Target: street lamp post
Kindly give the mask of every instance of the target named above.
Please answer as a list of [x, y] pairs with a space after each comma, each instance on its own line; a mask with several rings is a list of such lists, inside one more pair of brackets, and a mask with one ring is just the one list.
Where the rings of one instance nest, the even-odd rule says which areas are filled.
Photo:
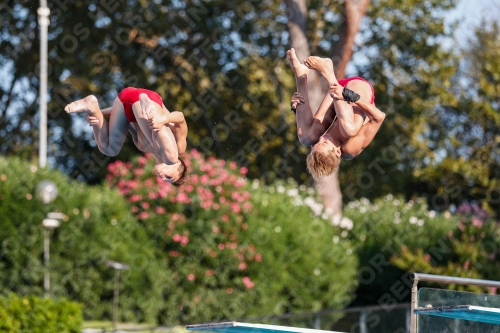
[[106, 265], [113, 268], [115, 272], [114, 277], [114, 286], [113, 309], [113, 328], [116, 332], [117, 329], [118, 313], [118, 308], [119, 286], [119, 282], [120, 270], [127, 270], [131, 267], [123, 263], [111, 261], [107, 261]]
[[[60, 225], [59, 221], [65, 218], [64, 214], [60, 213], [49, 213], [46, 219], [43, 220], [42, 224], [44, 228], [44, 294], [47, 299], [50, 295], [50, 271], [49, 267], [50, 251], [50, 231], [58, 227]], [[52, 202], [56, 198], [58, 194], [58, 190], [56, 184], [49, 180], [43, 180], [38, 184], [37, 191], [37, 195], [41, 201], [45, 204]]]
[[45, 298], [50, 298], [50, 269], [49, 265], [50, 253], [50, 231], [60, 226], [59, 220], [47, 218], [43, 220], [44, 232], [44, 266], [45, 270], [44, 275], [44, 290]]
[[40, 33], [40, 83], [39, 90], [40, 100], [39, 110], [40, 108], [39, 139], [39, 164], [41, 168], [45, 168], [47, 163], [47, 69], [48, 57], [47, 53], [48, 45], [47, 37], [48, 33], [48, 27], [50, 23], [49, 15], [51, 10], [47, 6], [47, 0], [40, 0], [40, 6], [38, 10]]

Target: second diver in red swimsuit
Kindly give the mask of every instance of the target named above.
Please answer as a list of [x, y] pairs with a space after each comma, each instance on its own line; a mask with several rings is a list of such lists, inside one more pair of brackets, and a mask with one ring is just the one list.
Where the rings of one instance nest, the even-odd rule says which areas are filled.
[[[287, 51], [286, 57], [288, 62], [295, 74], [297, 91], [292, 98], [292, 110], [296, 112], [297, 133], [300, 141], [303, 145], [312, 147], [307, 159], [307, 168], [314, 178], [322, 178], [336, 171], [342, 159], [352, 159], [361, 153], [372, 141], [385, 119], [385, 114], [374, 106], [375, 97], [373, 87], [367, 80], [357, 77], [336, 81], [332, 59], [309, 56], [303, 64], [299, 62], [294, 49]], [[316, 69], [329, 82], [329, 92], [324, 98], [317, 112], [313, 115], [309, 102], [307, 87], [307, 79], [310, 69]]]
[[[185, 152], [187, 145], [186, 141], [188, 130], [186, 122], [182, 113], [178, 111], [171, 112], [165, 107], [159, 94], [149, 90], [129, 87], [120, 92], [114, 102], [112, 107], [101, 110], [96, 97], [92, 95], [67, 105], [64, 110], [68, 113], [83, 112], [87, 113], [87, 121], [93, 128], [95, 139], [100, 151], [104, 154], [110, 156], [116, 156], [122, 148], [129, 131], [132, 135], [133, 141], [139, 150], [154, 154], [157, 162], [155, 169], [157, 176], [163, 180], [177, 186], [182, 184], [186, 175], [186, 166], [179, 155]], [[109, 115], [109, 122], [103, 117]]]

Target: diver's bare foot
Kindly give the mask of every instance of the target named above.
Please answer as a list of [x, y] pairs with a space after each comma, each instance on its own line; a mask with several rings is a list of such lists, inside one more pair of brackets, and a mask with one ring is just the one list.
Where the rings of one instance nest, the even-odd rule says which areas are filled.
[[[311, 56], [306, 59], [304, 63], [308, 68], [316, 70], [322, 74], [330, 83], [334, 83], [337, 81], [335, 76], [333, 63], [330, 58], [323, 58], [315, 56]], [[333, 79], [335, 82], [331, 82]]]
[[151, 119], [154, 115], [153, 110], [154, 112], [154, 107], [152, 103], [154, 103], [149, 97], [147, 94], [143, 93], [139, 95], [139, 97], [140, 103], [143, 114], [146, 119]]
[[308, 67], [303, 64], [300, 63], [293, 48], [292, 48], [286, 52], [286, 57], [287, 61], [294, 72], [297, 78], [304, 76], [308, 76], [309, 72], [310, 71]]
[[92, 95], [89, 95], [83, 99], [73, 102], [67, 105], [64, 109], [67, 113], [89, 112], [91, 113], [95, 110], [95, 106], [98, 106], [98, 102], [96, 97]]

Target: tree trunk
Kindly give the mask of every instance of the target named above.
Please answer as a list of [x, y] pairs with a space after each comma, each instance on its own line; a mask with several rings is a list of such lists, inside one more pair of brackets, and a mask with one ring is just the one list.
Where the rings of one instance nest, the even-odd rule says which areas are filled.
[[[339, 38], [332, 48], [331, 57], [334, 64], [337, 78], [341, 79], [345, 77], [345, 69], [352, 56], [355, 37], [358, 31], [362, 19], [371, 0], [345, 0], [344, 3], [343, 21], [340, 27]], [[290, 46], [296, 50], [296, 53], [300, 61], [304, 61], [310, 54], [310, 48], [306, 32], [307, 14], [307, 9], [306, 0], [286, 0], [288, 22], [287, 26], [290, 37]], [[342, 213], [342, 193], [340, 187], [338, 174], [339, 170], [334, 173], [317, 181], [316, 186], [325, 208], [332, 216], [340, 216]], [[317, 110], [328, 88], [327, 82], [313, 70], [308, 78], [308, 88], [311, 110]]]

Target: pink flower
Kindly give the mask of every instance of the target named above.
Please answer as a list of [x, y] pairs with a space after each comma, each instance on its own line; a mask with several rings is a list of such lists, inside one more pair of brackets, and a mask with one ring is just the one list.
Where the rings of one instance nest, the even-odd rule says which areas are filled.
[[176, 234], [172, 237], [173, 241], [178, 242], [180, 242], [182, 238], [179, 234]]
[[226, 290], [227, 294], [232, 294], [233, 293], [233, 289], [231, 288], [227, 288]]
[[254, 287], [254, 283], [252, 282], [248, 276], [246, 276], [242, 278], [242, 281], [245, 286], [246, 287], [250, 289]]
[[136, 213], [140, 210], [139, 209], [137, 206], [133, 206], [131, 210], [132, 210], [132, 212]]
[[219, 250], [223, 250], [225, 247], [226, 246], [222, 243], [219, 243], [218, 246]]
[[190, 281], [194, 281], [195, 277], [195, 275], [191, 273], [187, 275], [187, 279]]
[[472, 223], [475, 227], [480, 228], [483, 226], [483, 221], [477, 218], [473, 218], [472, 221]]
[[219, 233], [220, 232], [220, 228], [216, 226], [214, 226], [213, 225], [212, 230], [214, 233]]
[[231, 208], [234, 213], [239, 213], [241, 210], [240, 206], [236, 203], [232, 203], [234, 204], [231, 204]]
[[213, 276], [214, 275], [214, 271], [212, 270], [207, 270], [205, 273], [206, 276]]
[[181, 241], [180, 239], [181, 246], [185, 246], [189, 241], [189, 238], [186, 236], [182, 236]]
[[171, 250], [170, 252], [169, 250], [169, 255], [173, 257], [177, 257], [179, 256], [179, 252]]
[[240, 172], [242, 175], [246, 175], [248, 172], [248, 168], [246, 167], [242, 167], [240, 168]]
[[179, 193], [176, 198], [176, 200], [180, 203], [189, 203], [190, 201], [188, 196], [186, 195], [188, 194], [183, 193]]
[[133, 194], [130, 198], [131, 203], [132, 202], [136, 202], [141, 200], [142, 198], [143, 197], [137, 194]]
[[140, 219], [147, 219], [149, 215], [148, 214], [147, 212], [141, 212], [139, 215]]
[[180, 216], [178, 213], [174, 213], [172, 216], [172, 220], [176, 221], [179, 220]]
[[261, 254], [257, 254], [255, 255], [255, 259], [257, 262], [261, 262], [262, 261], [262, 257]]
[[227, 214], [225, 214], [221, 216], [221, 220], [225, 222], [227, 222], [229, 219]]
[[210, 254], [211, 257], [215, 258], [217, 255], [218, 254], [214, 251], [213, 250]]
[[209, 179], [210, 178], [206, 175], [202, 175], [200, 179], [200, 182], [204, 185], [206, 185]]
[[217, 210], [221, 207], [217, 204], [215, 204], [212, 206], [214, 210]]
[[147, 162], [147, 158], [143, 156], [141, 156], [138, 160], [139, 165], [144, 166]]
[[237, 248], [237, 244], [235, 243], [230, 243], [229, 246], [229, 248], [234, 250], [235, 249]]
[[243, 209], [246, 211], [250, 210], [251, 208], [251, 204], [249, 202], [245, 202], [243, 205]]
[[157, 207], [155, 210], [157, 214], [165, 214], [166, 212], [165, 208], [161, 207]]
[[431, 257], [429, 254], [425, 254], [424, 256], [424, 260], [428, 262], [430, 261]]
[[247, 223], [243, 223], [242, 225], [242, 229], [246, 230], [248, 228], [248, 224]]
[[247, 267], [246, 263], [242, 262], [241, 262], [238, 267], [240, 269], [238, 270], [243, 270], [247, 268]]
[[236, 162], [232, 161], [229, 163], [229, 165], [231, 169], [235, 169], [237, 165], [236, 166]]
[[193, 157], [196, 158], [200, 157], [200, 153], [196, 150], [195, 149], [191, 149], [190, 152]]
[[134, 169], [133, 173], [135, 176], [139, 176], [144, 174], [144, 170], [142, 169]]
[[152, 200], [156, 199], [158, 196], [158, 194], [154, 192], [150, 192], [148, 195], [148, 197]]
[[143, 201], [142, 206], [144, 209], [149, 209], [150, 207], [150, 206], [149, 202], [144, 202]]

